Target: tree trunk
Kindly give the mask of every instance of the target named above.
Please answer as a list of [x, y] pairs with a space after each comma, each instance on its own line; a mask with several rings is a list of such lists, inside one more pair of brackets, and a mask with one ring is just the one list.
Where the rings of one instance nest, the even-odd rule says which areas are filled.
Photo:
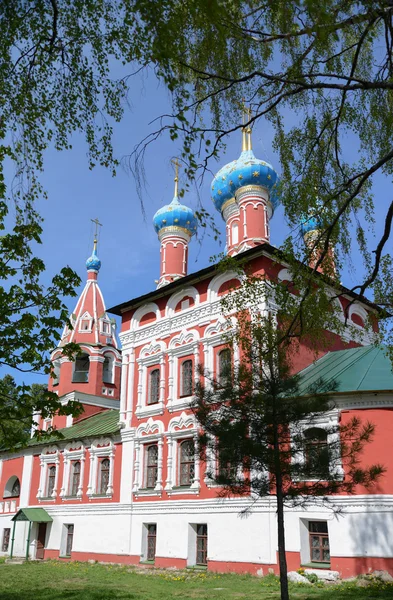
[[277, 412], [277, 405], [280, 400], [277, 394], [274, 386], [276, 370], [274, 364], [270, 363], [270, 372], [273, 384], [272, 389], [273, 407], [273, 440], [274, 472], [276, 487], [277, 511], [278, 554], [279, 560], [281, 600], [289, 600], [288, 582], [287, 575], [287, 567], [285, 547], [284, 505], [282, 468], [281, 463], [282, 459], [280, 449], [280, 430], [281, 424]]
[[277, 486], [276, 494], [277, 500], [277, 521], [278, 543], [278, 552], [280, 576], [281, 600], [289, 600], [286, 554], [285, 545], [284, 511], [284, 507], [281, 483], [278, 482], [276, 476]]

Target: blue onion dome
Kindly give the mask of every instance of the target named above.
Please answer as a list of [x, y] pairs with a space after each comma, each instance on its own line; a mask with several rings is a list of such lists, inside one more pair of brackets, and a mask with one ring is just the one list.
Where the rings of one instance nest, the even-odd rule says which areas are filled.
[[86, 264], [86, 269], [94, 271], [98, 273], [100, 269], [101, 265], [101, 262], [97, 255], [97, 240], [94, 240], [94, 243], [92, 255], [87, 259]]
[[269, 190], [271, 203], [274, 211], [280, 203], [280, 201], [277, 191], [277, 187], [279, 180], [277, 173], [271, 165], [263, 160], [257, 159], [251, 149], [243, 150], [239, 158], [225, 166], [219, 171], [213, 180], [211, 188], [213, 202], [217, 210], [221, 212], [225, 203], [235, 196], [235, 192], [242, 187], [251, 185], [264, 187]]
[[157, 233], [158, 233], [165, 228], [177, 228], [185, 230], [192, 236], [197, 232], [197, 218], [192, 209], [180, 203], [176, 194], [170, 204], [163, 207], [156, 212], [153, 218], [154, 227]]
[[300, 222], [301, 232], [303, 236], [307, 233], [321, 229], [322, 225], [322, 222], [319, 216], [313, 215], [308, 215], [302, 217]]

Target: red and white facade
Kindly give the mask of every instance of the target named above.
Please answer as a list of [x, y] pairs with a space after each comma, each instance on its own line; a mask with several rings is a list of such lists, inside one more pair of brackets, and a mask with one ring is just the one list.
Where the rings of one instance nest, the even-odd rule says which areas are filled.
[[[173, 280], [142, 297], [122, 303], [112, 311], [121, 316], [121, 355], [117, 345], [113, 325], [108, 317], [97, 281], [98, 269], [89, 270], [87, 283], [71, 318], [73, 330], [65, 330], [61, 344], [51, 355], [58, 378], [49, 384], [66, 403], [72, 397], [81, 400], [86, 412], [75, 421], [81, 423], [114, 409], [118, 411], [118, 430], [98, 434], [29, 448], [13, 454], [3, 453], [0, 457], [0, 543], [12, 525], [10, 519], [19, 507], [43, 507], [53, 519], [43, 537], [35, 523], [30, 544], [30, 557], [84, 560], [92, 559], [131, 564], [146, 563], [161, 567], [185, 567], [205, 563], [209, 570], [259, 573], [278, 572], [275, 497], [266, 497], [255, 503], [247, 519], [238, 515], [251, 502], [249, 497], [222, 499], [206, 474], [206, 465], [199, 461], [197, 449], [198, 426], [190, 408], [198, 364], [218, 374], [228, 323], [221, 315], [221, 298], [239, 278], [236, 273], [222, 273], [211, 267], [187, 276], [184, 256]], [[332, 500], [343, 512], [335, 518], [330, 510], [317, 506], [286, 511], [286, 540], [289, 571], [311, 563], [310, 540], [312, 535], [330, 548], [330, 563], [321, 566], [338, 572], [344, 577], [376, 569], [393, 569], [393, 460], [386, 450], [390, 446], [393, 432], [393, 392], [385, 391], [339, 397], [336, 409], [321, 417], [316, 425], [322, 428], [357, 415], [376, 424], [378, 434], [364, 452], [365, 465], [382, 460], [388, 470], [372, 494], [359, 487], [355, 496], [339, 495]], [[238, 219], [238, 238], [228, 238], [228, 253], [234, 247], [247, 258], [250, 272], [277, 281], [288, 281], [290, 275], [269, 243], [268, 218], [269, 190], [241, 190], [223, 212], [231, 236], [233, 222]], [[343, 338], [330, 331], [331, 351], [371, 344], [372, 338], [364, 329], [364, 322], [371, 313], [377, 328], [377, 308], [358, 299], [350, 308], [351, 332]], [[80, 343], [85, 362], [71, 362], [62, 355], [61, 346], [69, 340]], [[305, 342], [296, 357], [296, 372], [312, 363], [315, 357]], [[25, 554], [26, 526], [19, 522], [13, 554]], [[57, 417], [50, 424], [59, 428], [75, 425], [71, 418]], [[343, 315], [351, 297], [343, 292], [337, 300]], [[167, 260], [164, 247], [165, 237], [161, 237], [161, 263]], [[20, 481], [20, 494], [11, 494], [16, 478]], [[275, 309], [261, 302], [261, 312]], [[161, 279], [166, 273], [166, 266], [161, 264]], [[37, 416], [37, 426], [47, 427]], [[240, 359], [235, 348], [234, 361]]]

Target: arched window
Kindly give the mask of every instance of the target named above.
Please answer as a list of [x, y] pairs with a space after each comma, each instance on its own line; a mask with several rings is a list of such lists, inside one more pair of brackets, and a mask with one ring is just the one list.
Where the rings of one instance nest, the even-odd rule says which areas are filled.
[[225, 380], [231, 376], [232, 366], [232, 357], [230, 348], [226, 348], [221, 350], [218, 354], [218, 381], [221, 383], [225, 383]]
[[100, 464], [100, 480], [99, 491], [98, 493], [102, 494], [106, 494], [109, 483], [110, 461], [109, 459], [103, 459]]
[[181, 396], [183, 397], [187, 396], [191, 396], [193, 392], [193, 364], [191, 358], [182, 362], [181, 367]]
[[79, 383], [83, 383], [88, 382], [89, 370], [89, 365], [90, 363], [88, 354], [84, 353], [77, 357], [74, 365], [73, 382]]
[[158, 457], [158, 444], [148, 446], [146, 453], [146, 488], [154, 488], [157, 482]]
[[113, 383], [113, 360], [111, 356], [106, 355], [104, 360], [103, 367], [103, 382], [106, 383]]
[[81, 465], [80, 461], [77, 461], [73, 463], [72, 469], [72, 473], [71, 488], [70, 495], [73, 496], [77, 496], [78, 491], [80, 484], [81, 469]]
[[5, 498], [18, 497], [20, 496], [20, 482], [17, 476], [12, 476], [7, 482], [5, 486], [4, 491], [3, 497]]
[[149, 386], [148, 403], [149, 405], [158, 403], [160, 394], [160, 369], [155, 369], [150, 372], [149, 379]]
[[54, 386], [59, 384], [60, 378], [60, 362], [58, 359], [53, 361], [53, 376], [52, 381]]
[[307, 475], [314, 478], [321, 478], [327, 475], [329, 471], [329, 453], [327, 437], [327, 432], [323, 429], [314, 427], [309, 429], [304, 432], [305, 448], [305, 466]]
[[180, 445], [180, 459], [179, 482], [179, 486], [190, 486], [193, 482], [195, 474], [195, 449], [193, 440], [184, 440]]
[[48, 467], [48, 472], [47, 489], [47, 493], [46, 495], [48, 498], [52, 496], [53, 493], [55, 488], [56, 472], [56, 467], [57, 466], [53, 465]]
[[237, 221], [232, 224], [232, 233], [231, 231], [232, 237], [232, 241], [231, 239], [232, 244], [237, 244], [239, 240], [238, 225]]

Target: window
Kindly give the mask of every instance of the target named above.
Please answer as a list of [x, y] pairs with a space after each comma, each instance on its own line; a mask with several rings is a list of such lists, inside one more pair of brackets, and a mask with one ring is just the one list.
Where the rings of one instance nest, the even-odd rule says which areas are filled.
[[148, 524], [147, 527], [147, 552], [146, 556], [148, 561], [153, 561], [155, 560], [156, 548], [156, 535], [157, 529], [156, 524]]
[[72, 475], [71, 486], [70, 495], [73, 496], [77, 496], [78, 491], [80, 484], [81, 469], [81, 465], [80, 461], [77, 461], [72, 464]]
[[74, 365], [73, 382], [82, 383], [88, 382], [89, 368], [89, 356], [86, 354], [81, 354], [76, 360]]
[[6, 498], [19, 497], [20, 495], [20, 482], [17, 476], [12, 476], [7, 482], [4, 489], [3, 497]]
[[3, 529], [2, 548], [2, 552], [6, 552], [8, 551], [10, 536], [10, 528], [5, 528]]
[[218, 353], [218, 379], [220, 383], [225, 383], [226, 378], [230, 377], [231, 373], [232, 364], [231, 351], [229, 348], [225, 348]]
[[158, 445], [154, 444], [147, 447], [146, 452], [146, 488], [154, 488], [157, 482], [158, 457]]
[[232, 224], [232, 241], [231, 239], [232, 245], [237, 244], [239, 240], [238, 225], [237, 221]]
[[207, 524], [197, 524], [196, 527], [196, 565], [207, 565]]
[[180, 445], [180, 459], [179, 482], [179, 486], [190, 486], [193, 482], [195, 474], [195, 455], [194, 440], [184, 440]]
[[105, 334], [110, 334], [111, 332], [111, 327], [110, 323], [106, 321], [102, 321], [102, 332]]
[[50, 465], [52, 466], [48, 466], [47, 490], [47, 492], [46, 496], [48, 497], [48, 498], [52, 496], [53, 493], [55, 488], [56, 472], [56, 466], [54, 465]]
[[310, 521], [309, 524], [310, 562], [325, 563], [330, 563], [330, 553], [327, 521]]
[[13, 484], [11, 491], [11, 497], [19, 497], [20, 495], [20, 482], [18, 478], [17, 478]]
[[193, 392], [193, 365], [192, 360], [184, 360], [181, 365], [181, 397], [191, 396]]
[[106, 355], [104, 360], [103, 367], [103, 382], [106, 383], [113, 383], [112, 375], [113, 369], [113, 361], [111, 357], [107, 356]]
[[52, 364], [53, 372], [52, 370], [53, 375], [52, 382], [53, 386], [55, 386], [59, 384], [60, 378], [60, 362], [59, 360], [55, 360]]
[[110, 460], [108, 459], [103, 459], [100, 464], [100, 475], [99, 488], [98, 493], [101, 494], [106, 494], [109, 482]]
[[75, 524], [70, 524], [66, 525], [66, 546], [65, 555], [67, 556], [71, 556], [72, 547], [73, 543], [74, 525]]
[[160, 369], [155, 369], [150, 372], [149, 379], [149, 388], [148, 403], [149, 405], [159, 403], [160, 387]]
[[329, 452], [327, 438], [327, 432], [320, 428], [310, 428], [304, 432], [305, 446], [305, 465], [307, 474], [311, 477], [315, 477], [320, 478], [326, 475], [329, 471]]

